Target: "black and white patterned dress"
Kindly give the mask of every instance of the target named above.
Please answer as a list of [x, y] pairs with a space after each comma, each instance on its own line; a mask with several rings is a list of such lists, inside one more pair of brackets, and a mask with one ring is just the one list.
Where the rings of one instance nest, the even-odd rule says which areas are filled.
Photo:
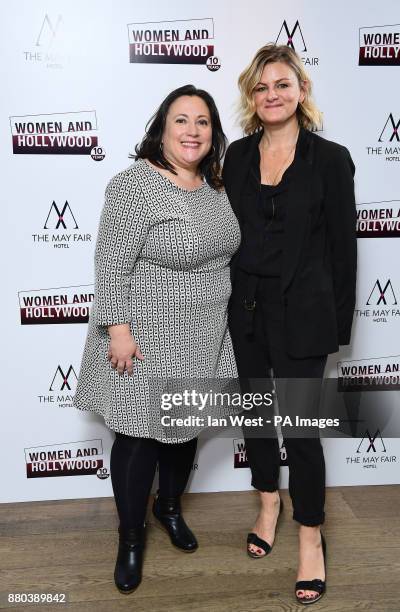
[[[132, 436], [153, 438], [165, 442], [180, 442], [195, 436], [195, 430], [178, 430], [172, 435], [161, 426], [153, 388], [156, 380], [165, 377], [188, 378], [232, 378], [238, 376], [231, 340], [227, 326], [227, 305], [231, 291], [229, 261], [240, 244], [240, 229], [225, 192], [212, 189], [207, 183], [192, 191], [181, 189], [142, 159], [117, 175], [107, 185], [105, 203], [101, 218], [95, 254], [95, 295], [74, 403], [77, 408], [101, 414], [110, 429]], [[138, 343], [144, 356], [144, 361], [134, 360], [134, 376], [118, 375], [107, 359], [109, 340], [107, 325], [127, 323], [131, 325], [132, 335]]]

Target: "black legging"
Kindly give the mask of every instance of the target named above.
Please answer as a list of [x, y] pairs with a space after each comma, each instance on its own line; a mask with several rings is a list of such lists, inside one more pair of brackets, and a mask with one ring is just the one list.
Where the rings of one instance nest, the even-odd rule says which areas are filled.
[[132, 437], [117, 432], [111, 451], [110, 466], [112, 483], [116, 505], [122, 529], [133, 529], [143, 526], [145, 519], [147, 504], [156, 469], [157, 463], [159, 464], [159, 496], [164, 497], [180, 497], [183, 493], [186, 486], [197, 449], [197, 439], [175, 444], [163, 443], [153, 439]]

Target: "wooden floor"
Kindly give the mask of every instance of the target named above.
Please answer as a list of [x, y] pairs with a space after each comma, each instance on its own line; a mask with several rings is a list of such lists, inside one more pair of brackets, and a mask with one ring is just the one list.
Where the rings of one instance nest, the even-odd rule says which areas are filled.
[[[256, 515], [257, 500], [255, 492], [191, 494], [184, 496], [185, 518], [198, 536], [200, 547], [196, 553], [189, 555], [174, 549], [164, 533], [149, 518], [148, 539], [142, 584], [134, 594], [120, 595], [112, 582], [117, 544], [117, 519], [112, 498], [9, 504], [0, 505], [0, 579], [1, 609], [8, 607], [7, 594], [11, 592], [65, 592], [68, 598], [68, 604], [30, 604], [13, 606], [13, 610], [33, 610], [81, 612], [111, 612], [123, 610], [142, 612], [279, 612], [305, 609], [295, 603], [293, 592], [297, 558], [296, 524], [292, 521], [290, 501], [286, 491], [282, 492], [285, 508], [273, 552], [267, 559], [253, 561], [245, 555], [245, 537]], [[323, 611], [364, 611], [383, 612], [400, 610], [400, 486], [336, 487], [327, 491], [327, 520], [325, 530], [328, 552], [328, 591], [323, 600], [311, 609]]]

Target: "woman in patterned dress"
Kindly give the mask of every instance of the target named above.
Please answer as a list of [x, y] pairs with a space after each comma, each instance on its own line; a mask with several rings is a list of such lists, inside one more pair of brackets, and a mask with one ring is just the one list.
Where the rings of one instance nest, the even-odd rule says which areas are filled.
[[159, 468], [159, 493], [153, 505], [153, 513], [167, 531], [173, 544], [185, 552], [194, 552], [199, 544], [181, 515], [180, 498], [186, 486], [196, 452], [196, 428], [174, 429], [162, 426], [159, 401], [159, 380], [168, 379], [234, 378], [237, 374], [231, 339], [227, 327], [227, 306], [231, 291], [229, 263], [240, 243], [240, 230], [222, 185], [220, 161], [225, 151], [226, 142], [215, 103], [208, 93], [188, 85], [170, 92], [150, 121], [143, 140], [136, 148], [135, 164], [115, 176], [107, 187], [95, 253], [95, 296], [75, 399], [76, 408], [99, 413], [116, 436], [111, 453], [111, 476], [119, 520], [119, 548], [114, 577], [117, 588], [124, 593], [132, 592], [141, 582], [145, 512], [157, 464]]

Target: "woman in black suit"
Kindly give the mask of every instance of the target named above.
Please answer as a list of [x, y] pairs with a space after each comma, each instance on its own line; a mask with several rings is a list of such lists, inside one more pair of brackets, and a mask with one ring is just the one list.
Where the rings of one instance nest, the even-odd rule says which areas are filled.
[[[337, 352], [339, 345], [349, 344], [355, 300], [356, 265], [356, 225], [353, 178], [354, 165], [347, 149], [313, 133], [321, 125], [321, 116], [311, 97], [311, 83], [297, 54], [288, 47], [269, 44], [261, 48], [239, 79], [242, 126], [247, 136], [232, 143], [226, 154], [223, 175], [227, 194], [241, 225], [242, 243], [232, 262], [233, 291], [230, 306], [230, 327], [240, 376], [255, 392], [271, 371], [276, 379], [289, 379], [284, 396], [278, 393], [279, 409], [293, 415], [309, 408], [302, 401], [293, 379], [322, 379], [328, 353]], [[299, 522], [299, 562], [295, 597], [300, 603], [309, 604], [318, 601], [325, 591], [325, 542], [319, 528], [324, 523], [325, 469], [322, 446], [318, 434], [307, 437], [284, 436], [289, 468], [289, 490], [293, 505], [293, 519]], [[278, 488], [280, 458], [279, 443], [274, 429], [273, 436], [257, 437], [245, 432], [247, 454], [252, 473], [252, 485], [260, 491], [261, 508], [253, 530], [248, 537], [248, 554], [254, 558], [263, 557], [271, 551], [281, 505]]]

